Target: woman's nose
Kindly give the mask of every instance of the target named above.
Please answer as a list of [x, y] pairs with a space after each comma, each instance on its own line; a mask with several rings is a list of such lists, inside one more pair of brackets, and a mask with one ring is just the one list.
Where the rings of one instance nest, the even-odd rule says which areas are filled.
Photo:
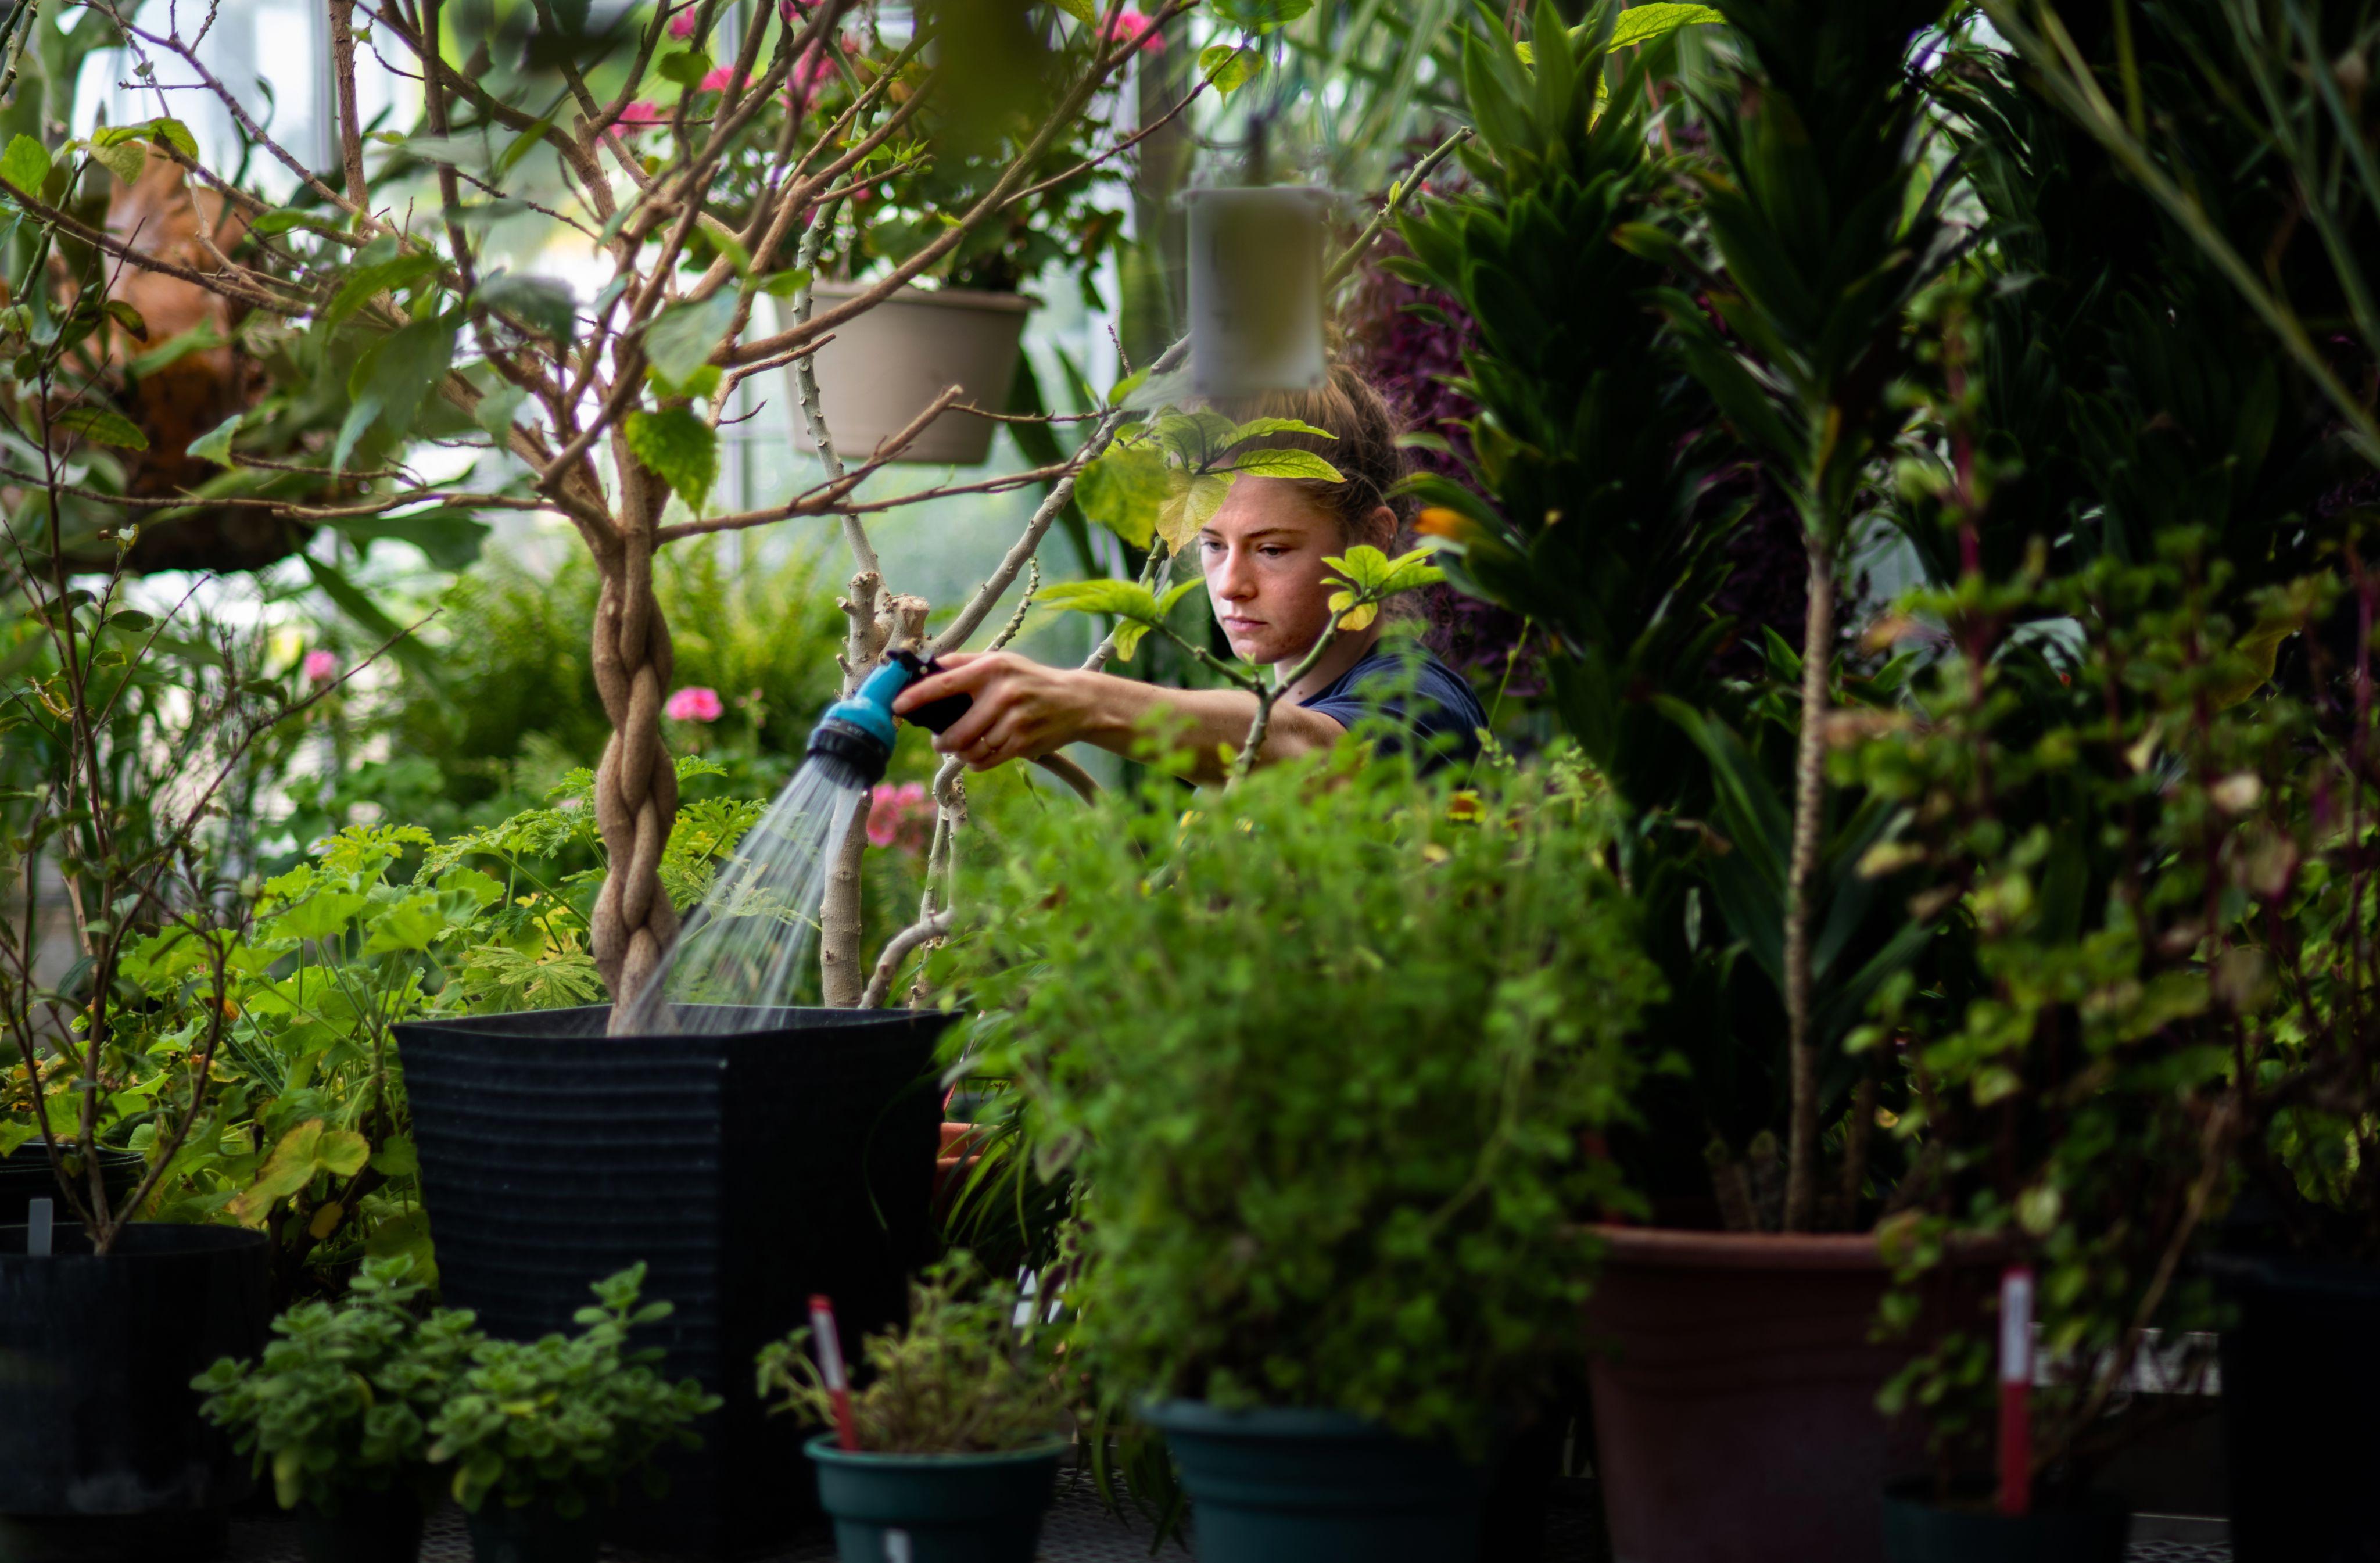
[[1227, 600], [1242, 601], [1256, 596], [1257, 586], [1251, 555], [1238, 549], [1230, 549], [1217, 572], [1218, 593]]

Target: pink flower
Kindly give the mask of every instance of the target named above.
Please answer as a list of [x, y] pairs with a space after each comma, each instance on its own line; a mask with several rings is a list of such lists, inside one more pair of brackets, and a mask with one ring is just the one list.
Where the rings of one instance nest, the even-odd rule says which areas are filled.
[[924, 850], [930, 841], [931, 821], [936, 811], [921, 783], [913, 782], [898, 785], [880, 783], [872, 790], [866, 830], [869, 843], [880, 848], [898, 845], [911, 854]]
[[665, 703], [664, 713], [672, 721], [709, 722], [717, 721], [724, 709], [716, 690], [704, 686], [687, 686], [674, 691]]
[[707, 92], [715, 91], [724, 91], [732, 80], [741, 87], [742, 78], [729, 66], [721, 66], [715, 67], [704, 76], [697, 91]]
[[683, 40], [692, 37], [697, 18], [696, 7], [690, 6], [672, 18], [668, 24], [668, 32], [673, 38]]
[[788, 102], [798, 111], [806, 109], [820, 85], [831, 79], [834, 74], [833, 64], [824, 52], [814, 45], [803, 53], [791, 70], [784, 90]]
[[629, 103], [622, 112], [617, 123], [621, 128], [627, 129], [662, 126], [668, 122], [668, 115], [653, 102], [639, 100]]
[[780, 0], [779, 7], [781, 19], [786, 27], [793, 27], [815, 10], [819, 0]]
[[303, 659], [302, 674], [308, 681], [318, 685], [330, 683], [337, 676], [338, 663], [335, 654], [326, 649], [317, 648], [307, 653]]
[[1119, 42], [1144, 54], [1162, 53], [1167, 42], [1155, 28], [1148, 17], [1135, 7], [1126, 6], [1104, 25], [1101, 36], [1110, 41]]

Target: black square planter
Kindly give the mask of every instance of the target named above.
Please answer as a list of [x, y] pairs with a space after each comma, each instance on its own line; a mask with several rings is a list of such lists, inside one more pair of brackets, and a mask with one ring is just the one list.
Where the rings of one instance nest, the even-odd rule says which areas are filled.
[[605, 1036], [606, 1007], [407, 1024], [395, 1028], [445, 1303], [473, 1309], [490, 1333], [522, 1339], [570, 1329], [592, 1281], [641, 1260], [649, 1266], [644, 1296], [673, 1302], [674, 1314], [650, 1329], [673, 1376], [694, 1375], [727, 1403], [699, 1424], [704, 1449], [667, 1460], [670, 1492], [656, 1503], [625, 1494], [616, 1527], [625, 1538], [721, 1556], [761, 1550], [815, 1513], [813, 1483], [792, 1420], [760, 1413], [752, 1363], [759, 1347], [803, 1323], [811, 1293], [831, 1295], [848, 1345], [904, 1316], [907, 1278], [934, 1254], [929, 1202], [941, 1111], [931, 1059], [945, 1013], [803, 1009], [769, 1012], [766, 1028], [725, 1036]]

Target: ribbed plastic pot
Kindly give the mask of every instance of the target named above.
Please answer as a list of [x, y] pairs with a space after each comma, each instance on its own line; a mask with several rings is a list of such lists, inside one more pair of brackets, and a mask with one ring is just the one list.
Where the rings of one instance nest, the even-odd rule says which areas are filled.
[[2367, 1563], [2380, 1557], [2380, 1506], [2373, 1496], [2380, 1461], [2380, 1425], [2366, 1409], [2380, 1401], [2380, 1268], [2271, 1256], [2215, 1254], [2205, 1263], [2238, 1305], [2237, 1325], [2220, 1336], [2221, 1402], [2228, 1473], [2231, 1551], [2240, 1563]]
[[1931, 1502], [1931, 1482], [1912, 1482], [1888, 1488], [1884, 1497], [1884, 1542], [1887, 1563], [2124, 1563], [2131, 1515], [2119, 1500], [2094, 1494], [2067, 1503], [2043, 1503], [2022, 1518], [2001, 1514], [1981, 1495], [1945, 1506]]
[[306, 1563], [418, 1563], [424, 1528], [424, 1507], [411, 1484], [400, 1482], [383, 1492], [354, 1491], [340, 1496], [335, 1511], [326, 1512], [310, 1503], [299, 1515], [299, 1537]]
[[[70, 1209], [58, 1186], [55, 1173], [39, 1139], [22, 1145], [14, 1155], [0, 1160], [0, 1227], [26, 1224], [29, 1218], [29, 1203], [37, 1197], [53, 1199], [55, 1219], [68, 1219]], [[140, 1153], [102, 1147], [101, 1155], [103, 1181], [114, 1209], [133, 1191], [147, 1164]], [[67, 1152], [81, 1177], [79, 1154], [68, 1148]]]
[[[1587, 1308], [1597, 1457], [1614, 1555], [1632, 1563], [1877, 1563], [1882, 1557], [1882, 1494], [1888, 1481], [1914, 1468], [1922, 1448], [1896, 1436], [1876, 1403], [1880, 1387], [1911, 1355], [1908, 1344], [1870, 1339], [1889, 1272], [1873, 1234], [1797, 1235], [1697, 1231], [1599, 1225], [1605, 1259]], [[1950, 1266], [1925, 1328], [1972, 1309], [1990, 1269], [1980, 1251], [1977, 1268]]]
[[1202, 1563], [1466, 1563], [1478, 1558], [1482, 1508], [1490, 1473], [1445, 1447], [1400, 1437], [1360, 1417], [1314, 1409], [1224, 1411], [1203, 1402], [1175, 1400], [1150, 1405], [1141, 1414], [1165, 1436], [1191, 1500], [1196, 1552]]
[[878, 1563], [888, 1557], [905, 1557], [911, 1563], [1032, 1563], [1065, 1443], [1056, 1438], [1024, 1449], [984, 1454], [934, 1455], [889, 1454], [842, 1450], [832, 1433], [812, 1437], [805, 1450], [816, 1466], [820, 1503], [833, 1521], [841, 1563]]
[[[903, 287], [862, 314], [840, 323], [810, 358], [819, 390], [820, 409], [832, 441], [845, 461], [856, 461], [907, 426], [953, 384], [961, 387], [960, 405], [1003, 412], [1018, 358], [1025, 322], [1035, 302], [1021, 295], [957, 288], [928, 289]], [[908, 463], [974, 466], [988, 459], [995, 421], [954, 407], [936, 417], [895, 459]], [[814, 288], [814, 309], [822, 313], [866, 291], [865, 285], [824, 283]], [[795, 447], [813, 449], [806, 418], [794, 418]], [[786, 367], [788, 397], [798, 397], [795, 368]], [[790, 310], [783, 306], [783, 324], [791, 325]]]
[[591, 1281], [642, 1260], [649, 1266], [645, 1295], [673, 1302], [674, 1313], [642, 1337], [665, 1349], [670, 1374], [695, 1376], [727, 1403], [698, 1425], [705, 1448], [664, 1460], [670, 1493], [656, 1504], [626, 1492], [613, 1529], [625, 1539], [666, 1541], [673, 1550], [742, 1551], [782, 1538], [815, 1510], [793, 1420], [763, 1415], [751, 1369], [759, 1347], [805, 1322], [809, 1294], [832, 1297], [846, 1340], [892, 1326], [905, 1315], [907, 1277], [934, 1252], [929, 1205], [941, 1113], [931, 1069], [934, 1042], [949, 1017], [930, 1012], [782, 1009], [755, 1015], [769, 1028], [722, 1036], [605, 1036], [608, 1009], [589, 1008], [399, 1025], [396, 1031], [444, 1301], [475, 1310], [492, 1333], [526, 1339], [569, 1328]]
[[550, 1503], [536, 1502], [514, 1508], [492, 1496], [465, 1519], [476, 1563], [595, 1563], [600, 1552], [603, 1516], [593, 1509], [566, 1520], [555, 1513]]
[[246, 1496], [252, 1486], [249, 1460], [235, 1454], [225, 1435], [203, 1422], [192, 1379], [223, 1355], [255, 1357], [262, 1348], [268, 1314], [268, 1254], [264, 1234], [232, 1228], [155, 1224], [128, 1225], [110, 1255], [93, 1255], [79, 1224], [58, 1223], [50, 1256], [28, 1256], [26, 1227], [0, 1228], [0, 1513], [11, 1517], [11, 1548], [55, 1555], [76, 1548], [101, 1557], [122, 1536], [127, 1552], [138, 1553], [138, 1536], [160, 1526], [191, 1532], [220, 1521], [204, 1518]]

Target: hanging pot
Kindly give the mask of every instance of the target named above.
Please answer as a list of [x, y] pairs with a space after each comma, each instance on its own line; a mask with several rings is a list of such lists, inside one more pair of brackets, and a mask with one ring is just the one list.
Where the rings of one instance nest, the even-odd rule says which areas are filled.
[[1400, 1437], [1366, 1420], [1342, 1412], [1313, 1410], [1222, 1410], [1203, 1402], [1178, 1400], [1148, 1406], [1143, 1418], [1163, 1434], [1192, 1502], [1196, 1551], [1210, 1563], [1467, 1563], [1479, 1557], [1482, 1508], [1489, 1480], [1486, 1468], [1463, 1460], [1450, 1448]]
[[1328, 378], [1322, 290], [1324, 221], [1331, 198], [1327, 191], [1299, 187], [1202, 188], [1187, 191], [1191, 371], [1194, 389], [1204, 397], [1234, 398], [1320, 387]]
[[2027, 1516], [2000, 1514], [1986, 1494], [1965, 1493], [1945, 1505], [1933, 1502], [1930, 1480], [1895, 1484], [1884, 1498], [1884, 1545], [1887, 1563], [2124, 1563], [2131, 1516], [2121, 1501], [2088, 1493], [2067, 1502], [2039, 1502]]
[[2380, 1268], [2277, 1256], [2217, 1254], [2204, 1261], [2239, 1308], [2237, 1324], [2220, 1336], [2221, 1405], [2228, 1471], [2231, 1548], [2239, 1563], [2367, 1563], [2380, 1557], [2380, 1506], [2373, 1498], [2374, 1471], [2380, 1471], [2380, 1428], [2363, 1410], [2380, 1399]]
[[224, 1509], [251, 1490], [249, 1460], [235, 1454], [227, 1436], [204, 1422], [191, 1380], [222, 1356], [256, 1357], [263, 1346], [268, 1311], [268, 1243], [263, 1234], [235, 1228], [140, 1223], [125, 1226], [111, 1254], [94, 1255], [79, 1224], [59, 1223], [49, 1256], [28, 1256], [26, 1227], [0, 1228], [0, 1556], [151, 1558], [169, 1555], [224, 1525]]
[[782, 1538], [814, 1511], [795, 1424], [763, 1416], [751, 1366], [759, 1348], [805, 1322], [810, 1294], [827, 1293], [853, 1340], [905, 1318], [908, 1276], [935, 1252], [929, 1202], [940, 1110], [931, 1055], [948, 1015], [922, 1012], [791, 1009], [773, 1012], [773, 1028], [719, 1036], [606, 1036], [606, 1007], [404, 1024], [395, 1028], [444, 1302], [475, 1310], [490, 1333], [522, 1339], [570, 1329], [592, 1281], [642, 1260], [650, 1266], [644, 1295], [674, 1304], [674, 1314], [638, 1337], [666, 1350], [669, 1375], [694, 1376], [726, 1403], [697, 1424], [704, 1448], [666, 1454], [669, 1494], [657, 1503], [625, 1497], [613, 1527], [624, 1535], [666, 1541], [673, 1550], [746, 1551]]
[[[928, 291], [906, 285], [865, 312], [832, 328], [832, 339], [811, 357], [820, 394], [820, 411], [838, 455], [848, 467], [864, 464], [876, 447], [902, 430], [953, 384], [962, 388], [961, 405], [1005, 412], [1026, 320], [1035, 302], [1023, 295], [949, 288]], [[954, 408], [937, 417], [895, 459], [906, 463], [973, 466], [987, 460], [997, 421]], [[795, 370], [789, 364], [783, 377], [797, 450], [817, 449], [799, 405]], [[814, 286], [814, 316], [866, 291], [865, 285], [820, 283]], [[781, 305], [781, 325], [791, 328], [790, 306]]]
[[840, 1449], [832, 1433], [811, 1438], [805, 1449], [816, 1466], [820, 1505], [833, 1521], [841, 1563], [875, 1563], [896, 1556], [915, 1563], [1032, 1563], [1065, 1442], [1055, 1438], [1023, 1449], [980, 1454], [887, 1454]]
[[[1873, 1234], [1801, 1235], [1693, 1231], [1597, 1225], [1605, 1257], [1586, 1314], [1598, 1351], [1590, 1366], [1597, 1464], [1615, 1556], [1637, 1563], [1875, 1563], [1881, 1558], [1881, 1492], [1922, 1451], [1897, 1438], [1876, 1401], [1887, 1379], [1912, 1356], [1912, 1344], [1869, 1339], [1890, 1274]], [[1932, 1316], [1912, 1337], [1920, 1343], [1953, 1319], [1973, 1316], [1991, 1268], [1981, 1251], [1972, 1264], [1953, 1268]]]

